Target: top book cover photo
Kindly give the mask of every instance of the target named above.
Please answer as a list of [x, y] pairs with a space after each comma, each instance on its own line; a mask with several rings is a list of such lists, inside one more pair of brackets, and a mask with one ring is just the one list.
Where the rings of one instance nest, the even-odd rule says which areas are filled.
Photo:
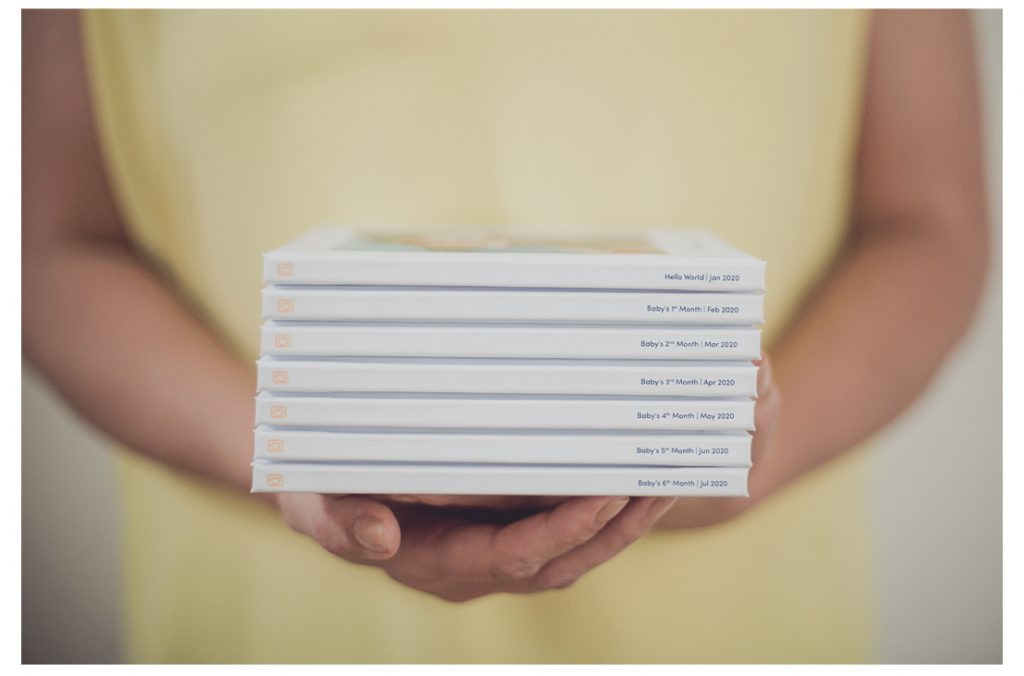
[[326, 228], [314, 231], [264, 255], [264, 282], [279, 284], [319, 284], [543, 288], [641, 289], [691, 291], [764, 291], [765, 262], [739, 250], [712, 234], [697, 230], [644, 230], [633, 236], [596, 236], [590, 237], [514, 235], [488, 231], [444, 231], [417, 233], [360, 233], [353, 230]]

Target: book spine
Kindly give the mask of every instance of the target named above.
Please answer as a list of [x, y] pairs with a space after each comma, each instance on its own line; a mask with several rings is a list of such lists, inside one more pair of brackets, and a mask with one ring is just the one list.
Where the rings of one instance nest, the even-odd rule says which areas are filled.
[[764, 263], [760, 261], [697, 260], [689, 261], [669, 260], [649, 263], [585, 264], [566, 265], [561, 259], [550, 263], [490, 261], [429, 262], [391, 259], [374, 256], [323, 257], [304, 253], [279, 251], [264, 254], [264, 282], [278, 284], [420, 286], [467, 286], [551, 288], [644, 289], [686, 291], [763, 291], [765, 284]]
[[329, 287], [315, 288], [272, 285], [264, 288], [262, 295], [263, 319], [386, 321], [477, 321], [645, 323], [654, 324], [707, 324], [712, 323], [751, 324], [763, 322], [763, 294], [616, 292], [585, 292], [424, 289], [416, 290], [360, 289]]
[[634, 366], [616, 366], [524, 363], [511, 360], [506, 364], [468, 364], [451, 361], [435, 364], [400, 362], [340, 362], [324, 360], [298, 360], [263, 358], [258, 361], [258, 389], [282, 392], [389, 392], [532, 394], [652, 395], [703, 397], [755, 396], [757, 367], [750, 363], [693, 366], [638, 363]]
[[659, 359], [753, 360], [760, 357], [760, 330], [751, 328], [718, 327], [714, 328], [639, 327], [619, 328], [598, 327], [496, 326], [441, 326], [296, 323], [269, 321], [264, 323], [261, 333], [261, 352], [266, 355], [420, 357], [568, 358], [585, 359]]
[[750, 467], [752, 436], [748, 434], [682, 434], [662, 435], [640, 434], [564, 435], [472, 434], [435, 433], [352, 432], [259, 427], [255, 433], [254, 458], [281, 461], [320, 461], [510, 463], [663, 466], [721, 466]]
[[354, 463], [317, 464], [257, 461], [253, 463], [253, 492], [291, 492], [379, 494], [564, 495], [689, 496], [719, 497], [747, 496], [747, 468], [605, 467], [528, 466]]
[[436, 398], [276, 396], [265, 392], [256, 398], [256, 424], [292, 427], [373, 427], [535, 429], [718, 430], [753, 430], [755, 401], [748, 399], [689, 400], [677, 399], [629, 400], [580, 399]]

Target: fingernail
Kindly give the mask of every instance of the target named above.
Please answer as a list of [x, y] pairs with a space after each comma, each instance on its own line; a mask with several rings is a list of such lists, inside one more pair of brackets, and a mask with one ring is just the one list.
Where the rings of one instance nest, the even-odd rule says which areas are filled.
[[353, 530], [356, 540], [366, 549], [372, 552], [379, 553], [384, 553], [388, 550], [385, 540], [383, 528], [383, 522], [378, 518], [367, 515], [362, 515], [356, 519], [353, 525]]
[[625, 506], [629, 502], [629, 497], [617, 497], [606, 503], [598, 512], [595, 519], [595, 523], [599, 525], [606, 523], [616, 516]]

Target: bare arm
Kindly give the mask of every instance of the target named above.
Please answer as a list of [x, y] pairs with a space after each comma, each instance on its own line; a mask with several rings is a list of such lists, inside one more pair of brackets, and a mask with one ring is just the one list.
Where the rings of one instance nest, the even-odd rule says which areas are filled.
[[680, 501], [661, 524], [681, 527], [709, 523], [742, 510], [789, 481], [851, 448], [890, 421], [922, 391], [971, 320], [985, 277], [990, 245], [984, 196], [977, 89], [969, 14], [961, 11], [881, 11], [874, 14], [854, 199], [848, 242], [843, 255], [774, 349], [768, 407], [758, 411], [767, 433], [755, 435], [755, 467], [751, 475], [751, 501], [721, 504]]
[[82, 414], [121, 442], [161, 462], [242, 488], [247, 487], [255, 380], [252, 374], [218, 342], [166, 284], [162, 283], [131, 246], [105, 174], [89, 99], [78, 20], [74, 12], [25, 11], [23, 22], [23, 342], [26, 356]]

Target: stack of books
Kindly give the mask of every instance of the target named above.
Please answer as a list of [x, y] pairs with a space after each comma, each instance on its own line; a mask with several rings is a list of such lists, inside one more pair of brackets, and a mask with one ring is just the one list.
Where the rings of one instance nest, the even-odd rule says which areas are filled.
[[763, 315], [764, 262], [735, 249], [710, 234], [690, 231], [652, 232], [640, 237], [569, 239], [515, 237], [492, 233], [369, 235], [326, 228], [265, 254], [261, 348], [258, 370], [253, 490], [331, 493], [422, 494], [746, 496], [757, 371]]

